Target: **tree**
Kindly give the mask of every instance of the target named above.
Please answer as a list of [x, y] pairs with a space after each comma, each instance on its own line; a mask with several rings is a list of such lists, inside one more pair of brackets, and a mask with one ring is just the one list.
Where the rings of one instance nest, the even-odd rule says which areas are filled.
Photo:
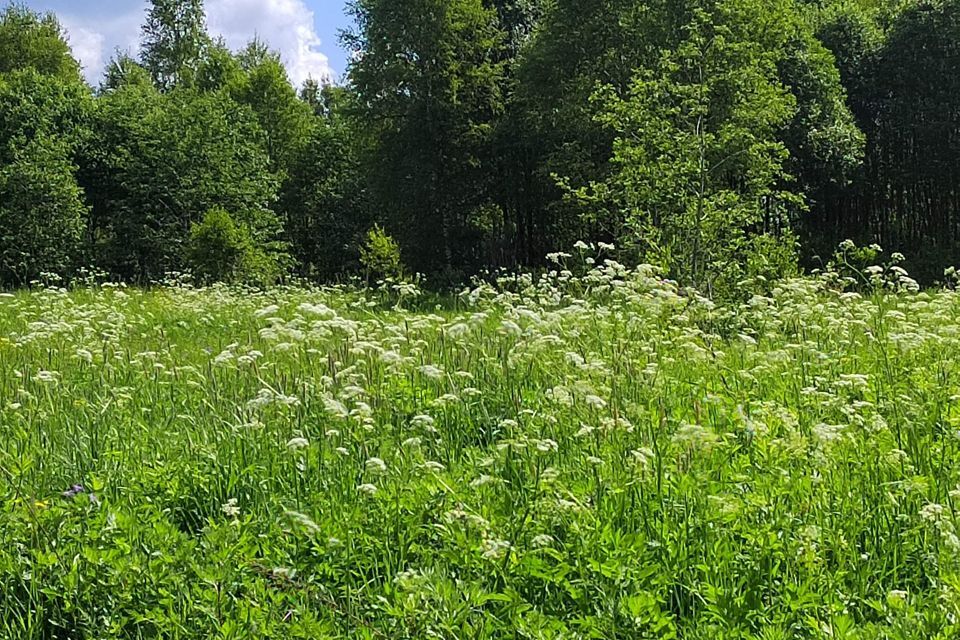
[[65, 144], [44, 136], [22, 146], [0, 166], [0, 282], [21, 286], [45, 273], [65, 274], [72, 267], [82, 237], [87, 209], [74, 175], [75, 167], [69, 160], [69, 151]]
[[100, 87], [100, 93], [106, 93], [127, 86], [136, 86], [147, 87], [152, 86], [152, 80], [147, 70], [129, 55], [118, 52], [111, 60], [106, 69]]
[[403, 268], [400, 247], [380, 226], [376, 225], [368, 231], [364, 242], [360, 248], [360, 261], [365, 271], [368, 284], [375, 278], [398, 279], [403, 276]]
[[141, 30], [141, 62], [150, 74], [159, 90], [167, 91], [178, 85], [190, 86], [196, 80], [196, 73], [210, 43], [207, 35], [203, 0], [151, 0], [151, 5], [147, 12], [146, 20]]
[[77, 61], [73, 58], [63, 30], [55, 15], [51, 13], [41, 15], [20, 4], [10, 4], [0, 12], [0, 74], [22, 69], [31, 68], [42, 74], [55, 76], [63, 80], [80, 81], [80, 67]]
[[870, 66], [883, 42], [884, 34], [880, 26], [879, 12], [847, 0], [838, 0], [822, 6], [817, 5], [812, 18], [815, 25], [816, 37], [833, 55], [851, 110], [862, 126], [868, 118], [865, 101], [871, 89]]
[[89, 90], [77, 81], [42, 75], [31, 67], [23, 70], [0, 75], [0, 283], [22, 285], [46, 271], [64, 274], [71, 267], [83, 232], [87, 210], [75, 177], [74, 152], [86, 135], [86, 123], [91, 106]]
[[184, 247], [193, 226], [205, 212], [218, 207], [226, 210], [249, 229], [257, 247], [281, 257], [285, 249], [278, 243], [283, 226], [274, 209], [278, 184], [264, 149], [264, 135], [251, 111], [222, 94], [201, 94], [191, 90], [178, 90], [162, 95], [151, 87], [123, 87], [99, 98], [92, 142], [86, 146], [81, 181], [90, 196], [92, 211], [90, 243], [103, 266], [119, 276], [141, 282], [160, 277], [166, 272], [183, 270], [186, 265]]
[[817, 217], [813, 219], [804, 236], [812, 251], [826, 252], [848, 237], [860, 244], [878, 243], [890, 251], [901, 251], [911, 257], [908, 268], [926, 281], [941, 277], [944, 266], [960, 261], [960, 193], [956, 168], [960, 162], [960, 84], [954, 71], [960, 60], [960, 0], [910, 0], [874, 8], [832, 4], [821, 13], [818, 32], [840, 61], [852, 108], [868, 139], [865, 161], [853, 184], [833, 191]]
[[[604, 126], [595, 116], [603, 104], [591, 99], [599, 85], [623, 100], [630, 94], [637, 71], [659, 68], [663, 51], [677, 50], [693, 11], [700, 9], [720, 18], [725, 10], [733, 20], [739, 12], [756, 17], [743, 36], [761, 49], [759, 55], [775, 62], [777, 80], [793, 95], [798, 107], [776, 135], [790, 153], [784, 168], [797, 181], [790, 187], [819, 203], [824, 185], [850, 178], [860, 159], [863, 141], [845, 103], [844, 93], [831, 56], [813, 36], [812, 27], [794, 0], [757, 0], [724, 7], [711, 0], [658, 1], [639, 3], [632, 0], [604, 0], [588, 3], [577, 0], [555, 0], [521, 59], [516, 97], [512, 110], [514, 129], [523, 137], [530, 178], [522, 191], [533, 198], [518, 208], [518, 234], [541, 252], [567, 246], [580, 236], [615, 240], [616, 219], [605, 220], [582, 208], [582, 201], [566, 199], [555, 186], [557, 179], [574, 186], [605, 181], [617, 167], [611, 163], [616, 129]], [[536, 245], [544, 237], [551, 246]]]
[[515, 61], [536, 27], [546, 10], [546, 2], [542, 0], [487, 0], [487, 5], [496, 11], [500, 29], [504, 32], [505, 36], [502, 41], [505, 57], [510, 61]]
[[366, 166], [375, 203], [385, 214], [383, 223], [399, 240], [413, 269], [434, 274], [475, 271], [483, 262], [500, 223], [498, 209], [491, 205], [491, 175], [484, 169], [492, 152], [491, 137], [494, 123], [502, 110], [502, 63], [496, 59], [500, 36], [494, 12], [477, 0], [416, 0], [402, 4], [389, 0], [357, 0], [350, 5], [359, 29], [345, 38], [346, 44], [359, 53], [349, 67], [349, 84], [357, 94], [357, 116], [371, 136], [371, 154]]
[[359, 248], [362, 234], [371, 225], [371, 216], [361, 163], [360, 139], [350, 122], [342, 120], [336, 115], [330, 114], [319, 121], [314, 127], [307, 142], [295, 155], [289, 171], [289, 177], [282, 188], [281, 209], [285, 212], [287, 237], [302, 274], [306, 276], [327, 279], [358, 269]]
[[196, 86], [199, 91], [214, 92], [242, 85], [245, 79], [245, 72], [240, 62], [221, 39], [211, 45], [208, 49], [198, 70]]
[[298, 97], [311, 108], [315, 116], [321, 117], [328, 122], [338, 122], [344, 120], [351, 109], [355, 110], [353, 106], [353, 92], [346, 87], [324, 84], [313, 78], [308, 78], [304, 83], [298, 93]]
[[[788, 211], [800, 203], [799, 196], [779, 189], [787, 178], [784, 164], [790, 154], [778, 135], [798, 110], [795, 98], [779, 79], [777, 60], [756, 37], [757, 28], [765, 23], [767, 7], [752, 0], [720, 0], [714, 3], [692, 3], [679, 45], [662, 51], [658, 60], [634, 79], [626, 97], [621, 97], [609, 86], [596, 97], [603, 109], [597, 119], [614, 132], [613, 171], [605, 181], [578, 192], [603, 225], [617, 225], [610, 233], [633, 245], [640, 258], [662, 264], [676, 279], [714, 293], [732, 293], [738, 281], [750, 274], [747, 267], [763, 257], [755, 252], [756, 247], [769, 254], [774, 234], [788, 229]], [[790, 256], [791, 247], [779, 254]]]
[[520, 60], [504, 138], [513, 142], [517, 169], [507, 173], [515, 183], [507, 191], [517, 199], [507, 210], [518, 240], [517, 254], [520, 261], [536, 262], [549, 252], [567, 248], [582, 238], [615, 239], [585, 219], [581, 208], [566, 198], [557, 184], [559, 178], [576, 185], [602, 182], [609, 172], [614, 135], [595, 118], [598, 106], [591, 98], [599, 86], [605, 85], [621, 96], [627, 96], [635, 70], [650, 64], [662, 46], [665, 31], [669, 31], [662, 2], [638, 3], [633, 0], [556, 0], [551, 3]]
[[787, 18], [782, 30], [788, 37], [773, 46], [782, 49], [783, 54], [778, 63], [779, 76], [796, 100], [797, 110], [780, 135], [790, 155], [784, 166], [796, 182], [790, 188], [805, 196], [809, 208], [795, 216], [793, 222], [801, 229], [821, 216], [831, 194], [849, 184], [855, 177], [864, 160], [865, 138], [852, 113], [834, 55], [817, 39], [807, 20], [791, 3], [779, 3], [781, 8], [771, 8]]
[[298, 99], [297, 92], [291, 84], [278, 52], [270, 52], [260, 40], [254, 40], [236, 56], [242, 72], [234, 76], [233, 81], [228, 84], [230, 95], [240, 104], [248, 105], [256, 115], [259, 123], [266, 135], [266, 148], [276, 170], [285, 171], [299, 149], [308, 140], [313, 121], [310, 106]]

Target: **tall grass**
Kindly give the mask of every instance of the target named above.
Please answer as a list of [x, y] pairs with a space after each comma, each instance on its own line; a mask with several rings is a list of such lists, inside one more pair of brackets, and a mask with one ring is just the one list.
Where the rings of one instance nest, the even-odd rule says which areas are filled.
[[717, 305], [659, 278], [651, 268], [629, 269], [607, 262], [577, 275], [561, 268], [541, 278], [518, 277], [464, 292], [454, 310], [391, 309], [363, 291], [293, 289], [259, 292], [212, 288], [43, 290], [0, 297], [0, 638], [15, 640], [141, 638], [952, 638], [960, 636], [960, 542], [954, 505], [960, 496], [959, 297], [954, 293], [843, 294], [821, 277], [789, 281], [743, 304]]

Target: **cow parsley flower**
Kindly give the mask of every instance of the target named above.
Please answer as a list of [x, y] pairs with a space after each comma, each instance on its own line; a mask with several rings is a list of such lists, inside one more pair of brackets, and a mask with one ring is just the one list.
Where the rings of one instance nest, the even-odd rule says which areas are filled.
[[357, 489], [362, 493], [371, 496], [375, 495], [378, 491], [377, 486], [369, 483], [358, 485]]
[[235, 519], [240, 515], [240, 509], [238, 505], [238, 500], [235, 498], [231, 498], [221, 506], [221, 510], [227, 517]]
[[494, 560], [502, 558], [505, 553], [511, 548], [511, 544], [507, 541], [498, 539], [485, 539], [482, 545], [482, 554], [484, 558]]
[[373, 473], [385, 473], [387, 470], [387, 465], [382, 459], [377, 457], [373, 457], [366, 461], [365, 466], [367, 470]]
[[288, 441], [287, 446], [288, 450], [293, 452], [309, 447], [309, 442], [307, 439], [300, 437], [295, 437]]
[[437, 381], [441, 380], [444, 374], [442, 369], [434, 365], [424, 365], [418, 368], [418, 370], [423, 376], [433, 381]]
[[551, 547], [554, 543], [554, 538], [547, 534], [541, 534], [534, 537], [531, 541], [532, 546], [537, 549]]

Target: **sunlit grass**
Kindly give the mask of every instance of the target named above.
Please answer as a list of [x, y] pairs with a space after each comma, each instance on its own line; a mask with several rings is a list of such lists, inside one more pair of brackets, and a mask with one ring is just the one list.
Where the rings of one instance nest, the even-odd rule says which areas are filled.
[[960, 298], [954, 293], [853, 294], [834, 291], [821, 279], [792, 280], [746, 303], [722, 305], [682, 292], [649, 269], [606, 264], [586, 273], [514, 278], [466, 292], [445, 309], [389, 308], [379, 295], [337, 290], [121, 289], [43, 290], [0, 297], [0, 638], [954, 638], [960, 631], [960, 549], [954, 505], [960, 481], [960, 379]]

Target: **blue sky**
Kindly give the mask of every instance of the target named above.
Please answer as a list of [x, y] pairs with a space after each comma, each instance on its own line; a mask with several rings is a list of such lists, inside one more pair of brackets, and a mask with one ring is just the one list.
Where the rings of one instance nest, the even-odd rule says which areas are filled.
[[[256, 34], [280, 51], [295, 84], [299, 84], [309, 76], [339, 78], [345, 69], [347, 54], [339, 47], [337, 31], [348, 26], [350, 21], [345, 15], [346, 0], [206, 0], [209, 30], [216, 35], [222, 35], [231, 47], [239, 48]], [[146, 0], [27, 0], [26, 4], [37, 10], [56, 12], [68, 32], [75, 55], [80, 59], [87, 77], [92, 83], [98, 83], [103, 69], [117, 48], [136, 54], [139, 31], [147, 4]]]

